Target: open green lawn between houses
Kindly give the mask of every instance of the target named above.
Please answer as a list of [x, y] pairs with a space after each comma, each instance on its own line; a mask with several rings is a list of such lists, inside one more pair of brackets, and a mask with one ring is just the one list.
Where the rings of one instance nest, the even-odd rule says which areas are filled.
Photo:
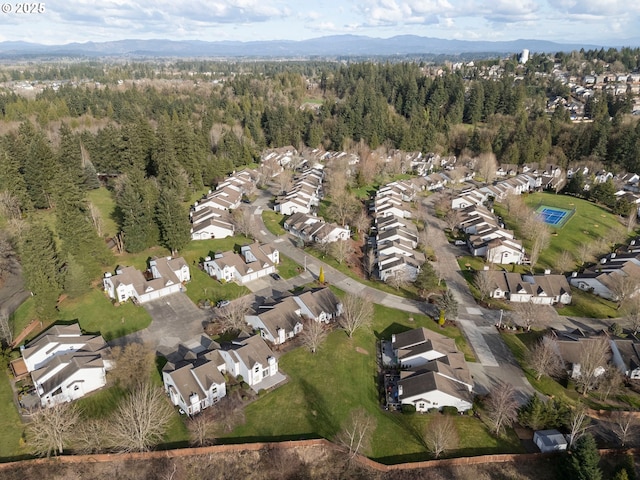
[[[625, 230], [616, 217], [603, 208], [586, 200], [570, 196], [558, 195], [551, 193], [533, 193], [523, 197], [526, 204], [535, 210], [540, 204], [552, 207], [557, 207], [569, 210], [576, 208], [575, 213], [561, 229], [550, 227], [553, 234], [551, 238], [549, 247], [541, 253], [538, 267], [555, 269], [556, 261], [563, 251], [575, 252], [581, 244], [592, 243], [602, 238], [609, 237], [612, 231], [618, 232], [617, 237], [622, 241], [625, 237]], [[497, 204], [497, 211], [504, 216], [507, 225], [518, 233], [518, 226], [509, 221], [508, 214]]]
[[[372, 436], [371, 457], [385, 463], [423, 460], [429, 458], [421, 436], [433, 415], [405, 415], [383, 411], [379, 402], [376, 359], [377, 340], [408, 329], [423, 326], [456, 338], [459, 348], [463, 341], [459, 331], [454, 326], [441, 330], [431, 318], [415, 314], [411, 322], [409, 314], [377, 305], [372, 328], [357, 331], [350, 340], [342, 330], [332, 332], [318, 353], [313, 354], [301, 347], [280, 357], [280, 369], [289, 376], [289, 382], [269, 393], [248, 406], [245, 413], [246, 421], [221, 441], [236, 442], [266, 441], [270, 439], [293, 439], [323, 437], [333, 440], [354, 409], [362, 407], [375, 418], [376, 426]], [[513, 435], [498, 439], [492, 436], [480, 419], [464, 416], [454, 416], [461, 444], [451, 456], [474, 455], [492, 452], [521, 452], [520, 444]]]
[[262, 218], [266, 228], [274, 235], [278, 236], [282, 235], [286, 233], [285, 229], [283, 228], [283, 224], [285, 217], [279, 213], [272, 210], [266, 209], [262, 211]]

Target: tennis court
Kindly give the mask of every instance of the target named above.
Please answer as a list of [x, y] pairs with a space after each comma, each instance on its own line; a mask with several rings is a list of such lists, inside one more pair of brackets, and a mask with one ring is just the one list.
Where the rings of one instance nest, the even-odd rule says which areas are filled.
[[543, 205], [540, 205], [536, 211], [540, 217], [543, 222], [551, 226], [558, 227], [562, 227], [568, 220], [574, 212], [574, 210], [568, 210], [555, 207], [551, 207]]

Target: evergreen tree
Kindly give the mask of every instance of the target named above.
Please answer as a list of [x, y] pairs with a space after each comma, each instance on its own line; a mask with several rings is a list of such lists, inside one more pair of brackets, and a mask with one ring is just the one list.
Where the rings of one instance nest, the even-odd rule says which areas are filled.
[[420, 290], [422, 297], [428, 292], [432, 291], [436, 289], [438, 285], [438, 279], [435, 270], [429, 261], [423, 263], [414, 283], [414, 285]]
[[36, 313], [41, 319], [50, 319], [56, 316], [56, 303], [61, 292], [60, 269], [59, 258], [52, 232], [44, 225], [37, 224], [31, 226], [24, 234], [20, 247], [20, 254], [26, 285], [33, 294]]
[[122, 188], [116, 200], [117, 210], [120, 222], [120, 227], [124, 236], [125, 249], [129, 252], [136, 253], [157, 244], [159, 233], [155, 218], [155, 206], [157, 198], [154, 194], [155, 186], [150, 185], [139, 170], [132, 170], [126, 177]]
[[84, 267], [77, 261], [73, 255], [69, 255], [66, 263], [63, 269], [63, 285], [65, 293], [72, 298], [76, 298], [90, 291], [92, 278], [87, 273]]
[[577, 440], [575, 447], [568, 458], [567, 467], [568, 478], [576, 480], [602, 480], [602, 472], [598, 465], [600, 458], [594, 438], [591, 434], [585, 434]]
[[161, 240], [166, 247], [171, 250], [172, 254], [184, 248], [189, 242], [191, 238], [190, 233], [191, 224], [190, 224], [188, 212], [182, 204], [177, 194], [171, 190], [166, 188], [162, 190], [159, 198], [157, 208], [157, 219], [160, 230]]
[[35, 207], [40, 209], [51, 208], [54, 203], [54, 194], [56, 190], [56, 180], [58, 176], [58, 165], [50, 145], [41, 133], [37, 133], [31, 141], [29, 145], [26, 163], [24, 167], [24, 176], [28, 193]]

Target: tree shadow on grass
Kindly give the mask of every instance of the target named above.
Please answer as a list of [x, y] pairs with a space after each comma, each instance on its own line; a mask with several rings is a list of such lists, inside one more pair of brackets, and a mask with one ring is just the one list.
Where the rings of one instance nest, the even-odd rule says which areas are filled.
[[[331, 415], [329, 407], [317, 388], [311, 383], [305, 380], [301, 380], [300, 384], [307, 406], [307, 418], [310, 424], [313, 425], [315, 431], [328, 438], [332, 438], [340, 431], [340, 426], [335, 417]], [[335, 400], [339, 402], [340, 398]]]
[[[407, 331], [412, 330], [412, 327], [398, 323], [394, 322], [386, 327], [383, 331], [374, 331], [374, 334], [378, 340], [384, 339], [385, 340], [391, 340], [392, 335], [395, 334], [402, 333]], [[406, 314], [409, 316], [411, 314]]]

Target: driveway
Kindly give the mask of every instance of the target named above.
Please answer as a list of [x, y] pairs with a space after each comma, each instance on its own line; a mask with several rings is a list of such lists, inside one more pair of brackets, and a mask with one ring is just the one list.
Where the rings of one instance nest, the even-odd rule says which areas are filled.
[[148, 344], [160, 351], [170, 350], [178, 344], [188, 342], [203, 334], [204, 327], [208, 322], [208, 315], [196, 306], [185, 293], [177, 293], [142, 305], [152, 317], [152, 322], [147, 328], [110, 342], [111, 346], [128, 344], [135, 342]]

